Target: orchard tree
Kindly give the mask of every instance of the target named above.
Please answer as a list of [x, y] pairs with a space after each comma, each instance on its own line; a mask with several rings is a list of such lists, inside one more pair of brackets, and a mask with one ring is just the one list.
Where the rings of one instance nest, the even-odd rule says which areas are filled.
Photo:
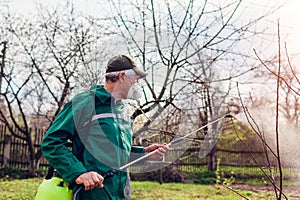
[[[262, 166], [257, 160], [253, 154], [251, 154], [254, 161], [261, 170], [273, 188], [276, 199], [288, 199], [288, 197], [285, 193], [283, 183], [284, 177], [283, 168], [287, 166], [288, 168], [298, 167], [297, 159], [299, 155], [296, 150], [298, 145], [296, 142], [299, 135], [297, 130], [298, 126], [299, 104], [298, 99], [300, 94], [298, 89], [300, 82], [298, 78], [298, 74], [296, 69], [293, 65], [287, 50], [286, 43], [284, 48], [282, 48], [282, 42], [280, 36], [280, 27], [278, 21], [278, 48], [277, 55], [273, 58], [264, 60], [261, 55], [254, 51], [261, 64], [261, 70], [265, 73], [257, 73], [260, 75], [264, 74], [268, 76], [268, 83], [269, 89], [264, 92], [275, 95], [269, 95], [269, 99], [262, 99], [258, 97], [254, 102], [255, 108], [264, 111], [268, 108], [271, 108], [271, 113], [263, 114], [264, 118], [262, 122], [257, 115], [256, 117], [251, 111], [251, 108], [244, 103], [244, 98], [240, 97], [245, 116], [247, 121], [261, 143], [264, 151], [264, 159], [268, 166]], [[237, 136], [249, 150], [249, 152], [253, 152], [246, 140], [242, 141], [237, 131], [236, 132]], [[258, 107], [257, 103], [262, 101], [266, 102]], [[278, 175], [276, 174], [274, 169], [278, 170]], [[285, 126], [284, 124], [288, 124], [290, 126]], [[286, 123], [282, 123], [282, 121], [286, 121]]]
[[[182, 123], [180, 127], [172, 133], [173, 137], [185, 134], [194, 128], [204, 125], [209, 121], [221, 116], [228, 112], [226, 108], [231, 88], [230, 81], [252, 70], [252, 67], [245, 67], [243, 60], [249, 56], [235, 47], [242, 41], [255, 36], [259, 34], [251, 29], [262, 16], [250, 20], [243, 24], [237, 24], [236, 20], [240, 17], [243, 1], [226, 1], [226, 3], [217, 3], [210, 1], [196, 1], [192, 0], [182, 1], [122, 1], [112, 0], [111, 4], [113, 16], [111, 16], [115, 26], [110, 32], [115, 34], [113, 41], [120, 46], [122, 44], [130, 55], [139, 60], [139, 64], [150, 73], [145, 81], [144, 87], [145, 97], [134, 114], [136, 116], [145, 113], [147, 117], [140, 129], [135, 131], [134, 138], [149, 138], [149, 134], [163, 133], [164, 119], [158, 116], [169, 110], [177, 109], [179, 115], [186, 114], [177, 118]], [[209, 168], [214, 171], [217, 165], [216, 160], [216, 152], [212, 151], [208, 159], [212, 161]], [[215, 141], [210, 141], [206, 154], [215, 147]], [[207, 132], [218, 132], [211, 127]], [[99, 19], [99, 24], [104, 23]], [[169, 121], [165, 118], [165, 124]], [[159, 123], [154, 122], [159, 119]], [[152, 130], [156, 128], [156, 133]]]
[[65, 6], [54, 10], [41, 7], [38, 15], [34, 18], [15, 15], [9, 12], [4, 13], [1, 18], [2, 23], [1, 32], [5, 34], [6, 38], [1, 38], [4, 45], [2, 50], [1, 69], [1, 89], [0, 98], [3, 102], [4, 106], [0, 107], [0, 119], [7, 126], [9, 131], [12, 135], [26, 141], [29, 149], [30, 174], [34, 175], [39, 163], [41, 152], [36, 150], [33, 143], [34, 133], [30, 128], [34, 121], [41, 119], [46, 120], [45, 124], [38, 127], [46, 129], [70, 97], [74, 88], [79, 88], [86, 87], [93, 81], [100, 79], [101, 75], [99, 71], [95, 70], [95, 65], [106, 58], [99, 47], [100, 27], [95, 30], [92, 25], [93, 21], [74, 13], [72, 5], [66, 4]]

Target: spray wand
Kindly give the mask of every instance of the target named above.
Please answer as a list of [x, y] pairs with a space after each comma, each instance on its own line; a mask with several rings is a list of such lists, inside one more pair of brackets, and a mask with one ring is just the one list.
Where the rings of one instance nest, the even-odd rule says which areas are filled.
[[[141, 157], [128, 163], [129, 164], [124, 165], [117, 169], [109, 170], [109, 171], [102, 174], [101, 175], [104, 179], [110, 177], [114, 176], [118, 171], [120, 171], [124, 170], [140, 161], [145, 159], [152, 155], [156, 154], [159, 150], [157, 149], [153, 151], [149, 153], [148, 153]], [[192, 131], [186, 135], [178, 138], [174, 140], [167, 144], [165, 145], [168, 147], [177, 143], [187, 138], [197, 132], [205, 128], [222, 120], [226, 118], [233, 118], [235, 117], [230, 114], [227, 114], [209, 123]], [[73, 198], [73, 200], [76, 200], [78, 194], [81, 189], [83, 189], [83, 186], [80, 186], [75, 192]]]

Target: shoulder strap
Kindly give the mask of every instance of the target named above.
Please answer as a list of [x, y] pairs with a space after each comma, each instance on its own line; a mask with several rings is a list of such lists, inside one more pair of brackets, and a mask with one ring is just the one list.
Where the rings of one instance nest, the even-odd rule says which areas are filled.
[[54, 168], [50, 165], [50, 167], [48, 169], [45, 179], [51, 179], [53, 176], [54, 172]]

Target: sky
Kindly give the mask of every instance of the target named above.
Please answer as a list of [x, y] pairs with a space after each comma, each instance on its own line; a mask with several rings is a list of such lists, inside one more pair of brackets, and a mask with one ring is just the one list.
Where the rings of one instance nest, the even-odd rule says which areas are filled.
[[[277, 34], [277, 21], [279, 20], [280, 24], [280, 28], [281, 38], [282, 42], [286, 42], [289, 53], [294, 55], [300, 59], [300, 21], [299, 23], [300, 15], [300, 0], [244, 0], [243, 3], [249, 8], [245, 12], [245, 17], [248, 16], [254, 17], [257, 12], [257, 16], [258, 15], [267, 10], [276, 6], [283, 5], [281, 8], [271, 15], [266, 18], [263, 23], [268, 23], [273, 24], [273, 30], [274, 34]], [[32, 12], [36, 12], [36, 2], [44, 4], [50, 7], [55, 7], [57, 4], [63, 2], [60, 0], [0, 0], [0, 8], [8, 5], [10, 10], [13, 10], [24, 14]], [[107, 0], [69, 0], [84, 13], [88, 13], [90, 15], [98, 15], [110, 9], [102, 9], [109, 5]]]
[[284, 33], [284, 37], [281, 40], [286, 41], [288, 49], [290, 49], [292, 54], [293, 53], [298, 53], [300, 54], [300, 20], [299, 22], [300, 16], [300, 1], [298, 0], [288, 0], [287, 2], [272, 18], [273, 21], [277, 19], [279, 19], [280, 25], [280, 30]]

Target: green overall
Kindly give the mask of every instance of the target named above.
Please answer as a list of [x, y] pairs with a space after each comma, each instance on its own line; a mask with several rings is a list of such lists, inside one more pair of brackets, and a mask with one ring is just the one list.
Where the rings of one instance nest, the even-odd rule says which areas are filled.
[[[57, 116], [45, 135], [41, 145], [43, 155], [56, 170], [58, 174], [76, 190], [79, 186], [75, 184], [75, 179], [81, 174], [90, 171], [95, 171], [101, 174], [112, 169], [117, 169], [129, 161], [130, 154], [135, 153], [139, 154], [144, 151], [144, 147], [132, 147], [132, 131], [131, 122], [124, 112], [124, 106], [121, 101], [115, 102], [114, 98], [100, 85], [93, 85], [88, 92], [84, 92], [77, 95], [69, 102], [65, 105], [63, 109]], [[124, 194], [124, 189], [127, 178], [127, 172], [117, 172], [113, 177], [109, 177], [104, 180], [105, 189], [96, 188], [88, 191], [81, 190], [79, 197], [80, 200], [118, 199], [125, 199]], [[70, 151], [66, 145], [72, 140], [72, 150]]]

